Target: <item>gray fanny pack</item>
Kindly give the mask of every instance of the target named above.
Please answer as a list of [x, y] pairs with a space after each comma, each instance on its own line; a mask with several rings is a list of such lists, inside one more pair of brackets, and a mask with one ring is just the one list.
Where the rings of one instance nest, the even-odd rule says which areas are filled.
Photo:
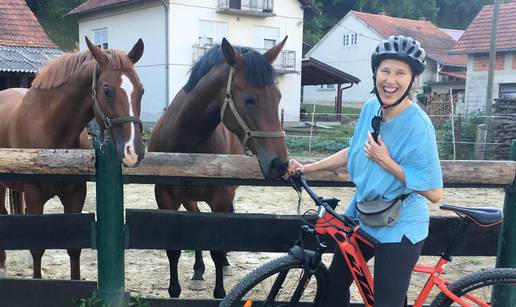
[[400, 211], [403, 200], [407, 198], [411, 194], [403, 194], [391, 201], [385, 201], [381, 199], [371, 200], [373, 201], [357, 202], [356, 207], [360, 220], [365, 224], [372, 227], [381, 227], [390, 226], [394, 224], [399, 220], [400, 216]]

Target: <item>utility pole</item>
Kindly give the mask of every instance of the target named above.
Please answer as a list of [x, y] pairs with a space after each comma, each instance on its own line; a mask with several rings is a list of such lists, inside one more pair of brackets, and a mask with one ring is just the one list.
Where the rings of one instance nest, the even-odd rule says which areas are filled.
[[485, 121], [489, 134], [490, 129], [491, 117], [492, 113], [491, 110], [493, 98], [493, 82], [495, 69], [496, 49], [496, 37], [498, 25], [499, 0], [494, 0], [494, 5], [492, 21], [491, 36], [489, 58], [488, 78], [487, 87], [487, 91], [485, 109]]

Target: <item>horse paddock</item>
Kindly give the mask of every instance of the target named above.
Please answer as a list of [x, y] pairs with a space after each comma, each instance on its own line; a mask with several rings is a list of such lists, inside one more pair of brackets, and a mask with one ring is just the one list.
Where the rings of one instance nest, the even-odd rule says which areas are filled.
[[[126, 262], [126, 288], [133, 296], [168, 298], [169, 266], [165, 251], [159, 250], [127, 250], [125, 254]], [[274, 187], [242, 186], [237, 190], [235, 205], [236, 212], [244, 213], [291, 214], [296, 214], [297, 196], [293, 189], [286, 187]], [[470, 206], [492, 206], [503, 207], [504, 193], [502, 189], [466, 188], [458, 189], [446, 188], [443, 197], [442, 203], [452, 203]], [[204, 276], [207, 281], [205, 290], [195, 291], [189, 289], [188, 282], [193, 272], [194, 251], [183, 251], [179, 264], [182, 290], [181, 298], [211, 298], [214, 285], [215, 269], [208, 252], [204, 252], [206, 271]], [[241, 278], [253, 269], [280, 254], [268, 253], [235, 252], [227, 254], [233, 271], [233, 276], [225, 276], [226, 292]], [[70, 270], [69, 257], [65, 250], [46, 250], [42, 260], [42, 278], [55, 279], [69, 279]], [[142, 209], [157, 209], [153, 185], [143, 185], [132, 184], [124, 186], [125, 208]], [[478, 270], [483, 267], [494, 267], [495, 257], [455, 257], [453, 262], [447, 268], [447, 277], [452, 280], [465, 274]], [[30, 277], [32, 273], [32, 259], [29, 251], [7, 251], [7, 275], [11, 277]], [[81, 267], [82, 279], [93, 281], [97, 279], [97, 254], [95, 250], [83, 249], [81, 256]], [[347, 200], [351, 199], [353, 188], [315, 188], [321, 196], [334, 196], [341, 199], [340, 211], [343, 211]], [[88, 183], [88, 191], [84, 212], [95, 212], [95, 183]], [[58, 199], [52, 199], [45, 205], [45, 213], [61, 213], [63, 209]], [[301, 212], [313, 207], [304, 194]], [[446, 215], [435, 205], [429, 205], [433, 215]], [[414, 276], [412, 284], [421, 285], [423, 276]], [[422, 257], [424, 262], [432, 263], [433, 257]], [[202, 211], [209, 211], [207, 204], [200, 203]], [[327, 255], [325, 261], [328, 265], [331, 258]]]

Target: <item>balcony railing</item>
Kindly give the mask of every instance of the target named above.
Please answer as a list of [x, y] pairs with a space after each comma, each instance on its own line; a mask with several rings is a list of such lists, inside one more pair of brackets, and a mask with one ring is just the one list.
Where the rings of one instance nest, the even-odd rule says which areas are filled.
[[[296, 52], [291, 50], [282, 50], [275, 61], [272, 65], [278, 74], [292, 73], [296, 72]], [[208, 50], [213, 46], [211, 45], [206, 45], [196, 44], [193, 45], [192, 62], [194, 63], [198, 61], [200, 57], [202, 57], [206, 52]], [[266, 49], [261, 49], [255, 48], [256, 51], [264, 53], [268, 50]]]
[[243, 15], [259, 17], [267, 17], [274, 16], [274, 0], [218, 0], [217, 12], [222, 13], [236, 15]]

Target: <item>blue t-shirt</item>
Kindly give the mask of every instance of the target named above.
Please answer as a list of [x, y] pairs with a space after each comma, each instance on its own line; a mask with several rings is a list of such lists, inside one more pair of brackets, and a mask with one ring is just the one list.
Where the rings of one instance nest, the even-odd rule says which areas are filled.
[[402, 194], [410, 194], [402, 203], [399, 222], [391, 226], [381, 227], [370, 227], [360, 222], [362, 228], [382, 243], [399, 243], [404, 235], [414, 244], [428, 237], [429, 213], [426, 198], [412, 191], [425, 191], [443, 187], [442, 177], [436, 142], [434, 127], [425, 112], [416, 104], [412, 104], [395, 117], [381, 124], [379, 133], [387, 146], [392, 159], [401, 166], [405, 176], [405, 185], [378, 164], [365, 156], [364, 147], [367, 140], [368, 132], [372, 132], [371, 121], [378, 112], [380, 104], [376, 97], [366, 102], [361, 111], [348, 151], [348, 171], [356, 187], [356, 191], [345, 214], [358, 219], [355, 205], [356, 201], [368, 201], [380, 198], [390, 201]]

